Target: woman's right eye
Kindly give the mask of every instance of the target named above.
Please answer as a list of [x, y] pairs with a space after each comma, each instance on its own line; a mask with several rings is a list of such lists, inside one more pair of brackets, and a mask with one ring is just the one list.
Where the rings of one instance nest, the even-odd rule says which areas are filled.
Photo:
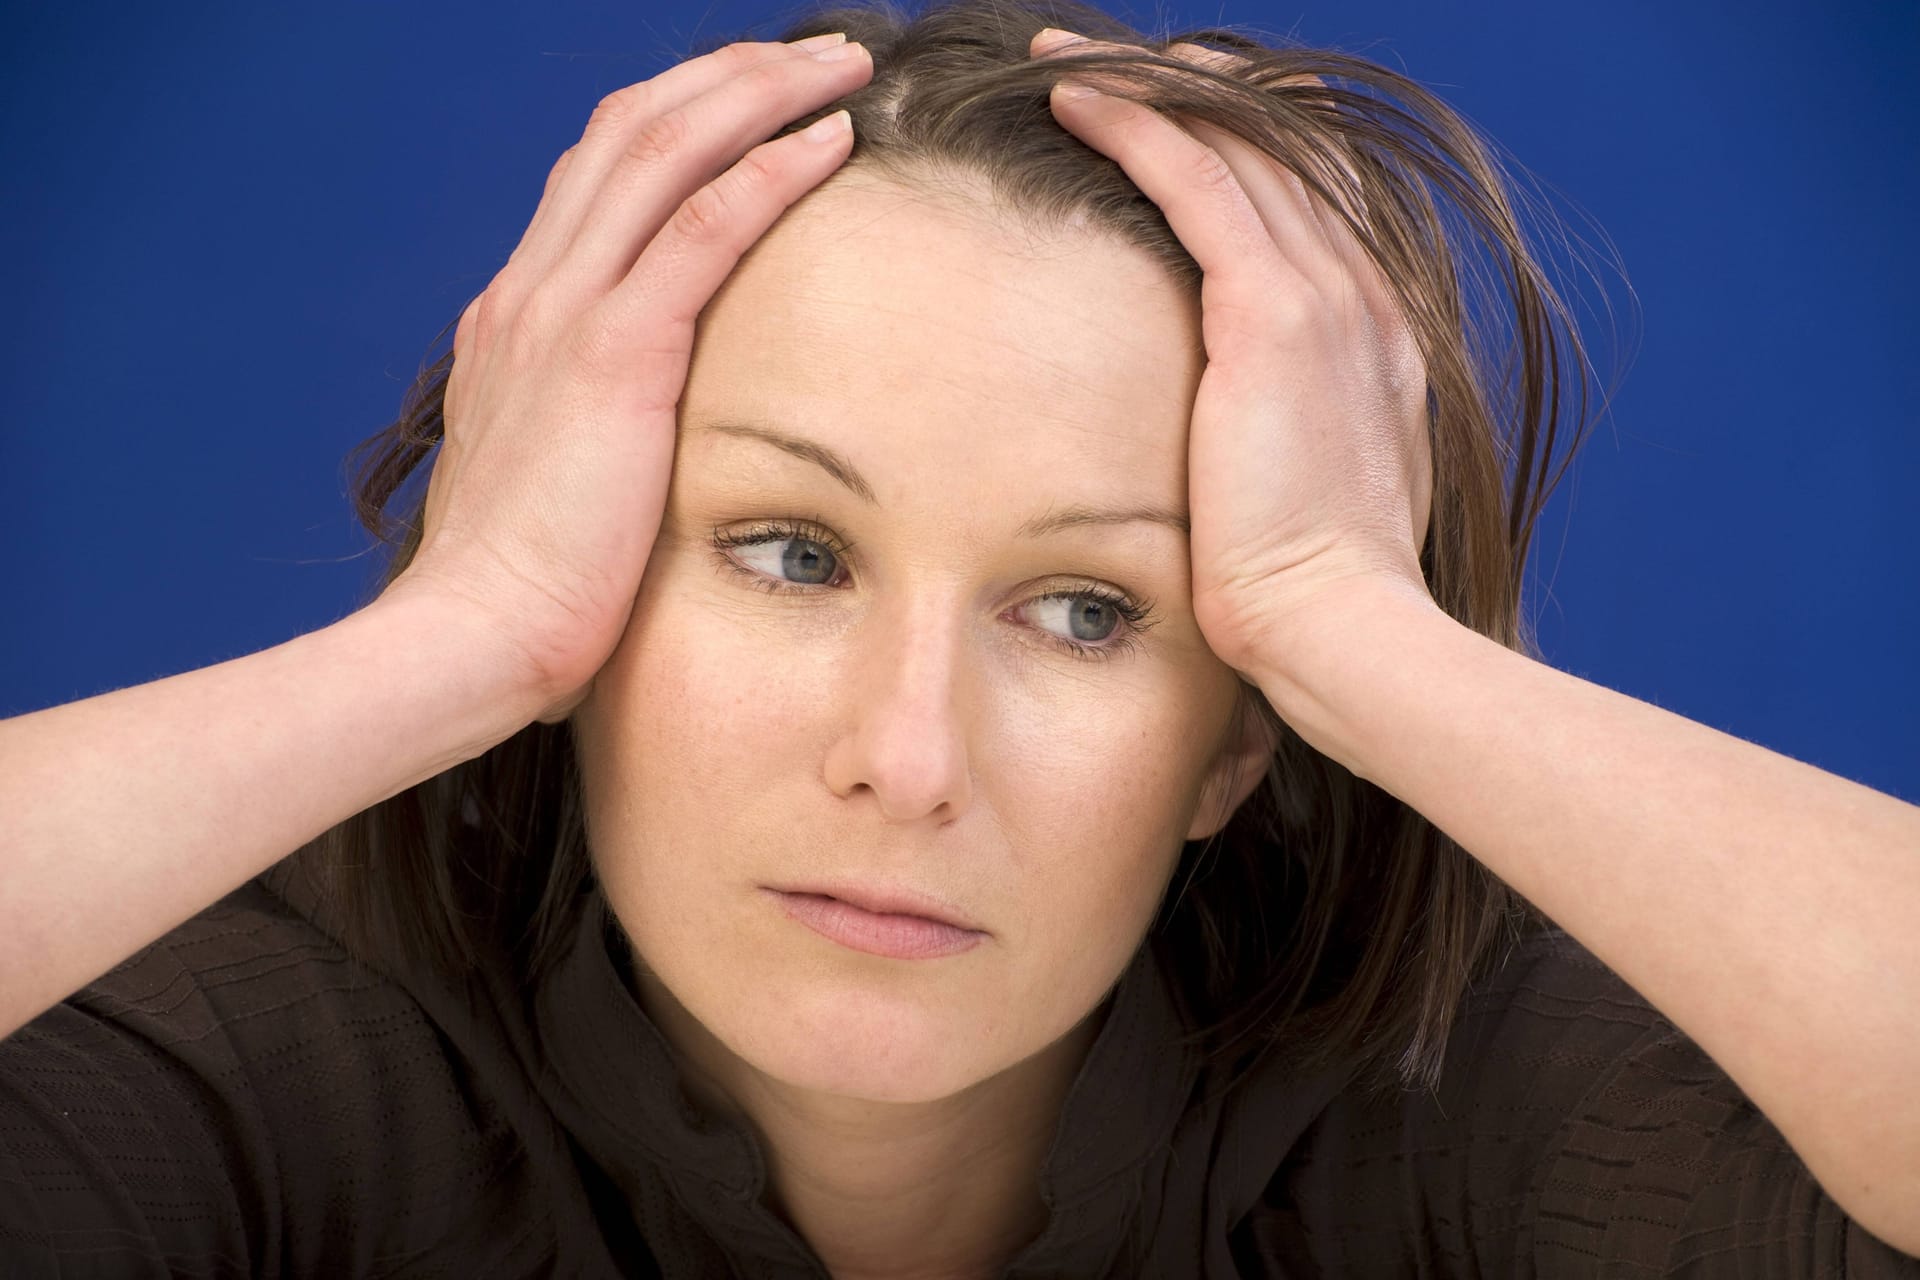
[[807, 585], [826, 585], [832, 580], [839, 567], [837, 558], [829, 548], [807, 539], [785, 538], [750, 546], [736, 553], [741, 560], [769, 576]]
[[737, 533], [715, 532], [714, 542], [728, 566], [762, 588], [775, 593], [796, 588], [833, 586], [842, 573], [841, 556], [845, 553], [823, 539], [789, 525], [762, 526]]

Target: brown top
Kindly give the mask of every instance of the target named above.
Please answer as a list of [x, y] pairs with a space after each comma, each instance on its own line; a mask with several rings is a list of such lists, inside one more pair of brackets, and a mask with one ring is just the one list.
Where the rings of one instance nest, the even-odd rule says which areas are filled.
[[[0, 1273], [8, 1277], [96, 1276], [827, 1277], [803, 1239], [760, 1203], [767, 1163], [748, 1131], [697, 1114], [681, 1089], [667, 1044], [629, 993], [603, 903], [595, 894], [572, 950], [522, 1014], [499, 986], [476, 975], [461, 987], [386, 979], [352, 960], [316, 922], [315, 906], [259, 882], [244, 886], [0, 1044]], [[1456, 1026], [1441, 1090], [1364, 1105], [1345, 1072], [1304, 1080], [1271, 1068], [1211, 1103], [1197, 1057], [1172, 1043], [1182, 1022], [1150, 947], [1143, 947], [1111, 996], [1112, 1008], [1070, 1094], [1042, 1177], [1050, 1223], [1008, 1268], [1008, 1277], [1636, 1274], [1920, 1277], [1920, 1264], [1850, 1223], [1766, 1120], [1698, 1047], [1562, 932], [1531, 939], [1472, 993]]]

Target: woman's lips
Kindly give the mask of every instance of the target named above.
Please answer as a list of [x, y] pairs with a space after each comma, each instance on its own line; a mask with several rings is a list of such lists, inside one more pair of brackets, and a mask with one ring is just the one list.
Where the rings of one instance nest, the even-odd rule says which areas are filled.
[[906, 959], [934, 958], [963, 952], [979, 944], [986, 934], [914, 915], [872, 913], [826, 895], [767, 890], [775, 895], [787, 915], [826, 937], [853, 950], [889, 958]]

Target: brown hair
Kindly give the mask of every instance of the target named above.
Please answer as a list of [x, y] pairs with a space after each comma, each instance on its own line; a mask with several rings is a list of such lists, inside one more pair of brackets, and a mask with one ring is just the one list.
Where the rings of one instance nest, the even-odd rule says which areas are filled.
[[[1100, 57], [1113, 77], [1102, 87], [1236, 135], [1295, 172], [1342, 217], [1381, 268], [1414, 329], [1427, 364], [1434, 487], [1429, 535], [1419, 560], [1433, 597], [1452, 618], [1506, 646], [1539, 656], [1521, 610], [1523, 568], [1536, 520], [1587, 427], [1587, 362], [1570, 314], [1525, 239], [1514, 208], [1520, 193], [1473, 126], [1414, 82], [1360, 57], [1215, 28], [1150, 38], [1074, 0], [954, 0], [913, 15], [884, 0], [814, 10], [771, 39], [844, 30], [871, 50], [876, 71], [864, 87], [781, 132], [845, 105], [857, 138], [848, 161], [924, 191], [956, 179], [1045, 228], [1078, 216], [1154, 254], [1181, 284], [1197, 289], [1201, 273], [1156, 206], [1112, 163], [1054, 122], [1046, 101], [1060, 64], [1029, 58], [1029, 38], [1046, 25], [1148, 49]], [[1187, 844], [1149, 934], [1212, 1062], [1243, 1071], [1267, 1052], [1284, 1052], [1304, 1071], [1351, 1058], [1368, 1092], [1434, 1085], [1466, 985], [1496, 967], [1525, 932], [1550, 922], [1415, 811], [1311, 749], [1251, 692], [1241, 713], [1265, 716], [1280, 738], [1266, 781], [1214, 839]], [[506, 965], [530, 989], [565, 944], [592, 883], [570, 727], [533, 723], [496, 748], [347, 819], [293, 855], [339, 902], [347, 944], [377, 966], [428, 966], [447, 975], [480, 964]], [[402, 494], [440, 438], [451, 351], [421, 371], [396, 422], [354, 450], [355, 506], [364, 525], [394, 552], [378, 589], [393, 581], [419, 544], [421, 493]], [[1182, 40], [1230, 50], [1246, 60], [1231, 73], [1206, 73], [1157, 51]], [[1579, 389], [1573, 430], [1558, 469], [1548, 476], [1560, 431], [1562, 379], [1571, 371]]]

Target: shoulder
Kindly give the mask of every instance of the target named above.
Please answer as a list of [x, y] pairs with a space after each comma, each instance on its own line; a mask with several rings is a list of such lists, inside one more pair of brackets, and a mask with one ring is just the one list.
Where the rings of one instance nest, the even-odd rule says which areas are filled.
[[251, 882], [158, 940], [0, 1043], [0, 1234], [30, 1242], [55, 1275], [67, 1250], [125, 1258], [217, 1260], [237, 1271], [285, 1266], [297, 1274], [351, 1274], [351, 1258], [426, 1248], [471, 1224], [478, 1183], [519, 1164], [523, 1139], [408, 990], [358, 963], [336, 941], [258, 882]]
[[412, 1021], [418, 1009], [399, 986], [356, 963], [335, 940], [257, 882], [250, 882], [155, 941], [64, 1002], [64, 1008], [141, 1031], [155, 1044], [171, 1047], [187, 1060], [209, 1063], [242, 1046], [283, 1048], [288, 1039], [320, 1039], [355, 1053], [380, 1042], [379, 1027]]
[[[287, 1110], [295, 1124], [311, 1124], [315, 1101], [324, 1095], [370, 1108], [415, 1079], [444, 1074], [447, 1057], [425, 1012], [403, 987], [356, 962], [336, 941], [257, 882], [249, 883], [147, 946], [22, 1030], [20, 1052], [51, 1040], [85, 1051], [86, 1062], [143, 1063], [151, 1072], [196, 1081], [205, 1095], [254, 1112]], [[375, 1092], [361, 1087], [377, 1080], [388, 1087]]]
[[1272, 1256], [1306, 1257], [1333, 1271], [1407, 1267], [1423, 1258], [1443, 1270], [1581, 1275], [1626, 1265], [1709, 1274], [1842, 1274], [1873, 1259], [1889, 1269], [1853, 1273], [1920, 1276], [1920, 1264], [1908, 1262], [1850, 1223], [1773, 1126], [1711, 1058], [1628, 984], [1562, 930], [1533, 934], [1469, 991], [1453, 1029], [1438, 1089], [1383, 1098], [1336, 1096], [1289, 1155], [1250, 1228], [1267, 1237]]

